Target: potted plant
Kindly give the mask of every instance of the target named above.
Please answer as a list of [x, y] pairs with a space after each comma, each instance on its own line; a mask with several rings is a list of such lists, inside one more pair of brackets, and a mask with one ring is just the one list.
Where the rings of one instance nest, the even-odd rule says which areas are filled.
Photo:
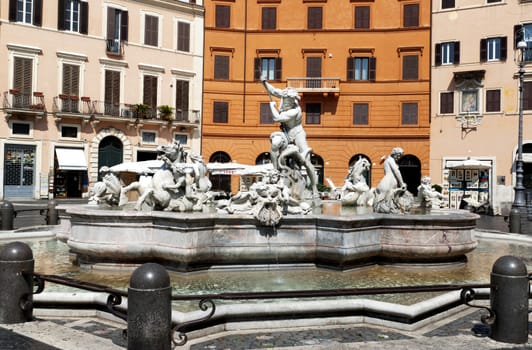
[[172, 119], [173, 108], [168, 105], [162, 105], [158, 107], [158, 109], [161, 119], [169, 121], [173, 119], [173, 117]]
[[136, 104], [132, 106], [132, 111], [134, 112], [134, 116], [138, 118], [146, 118], [146, 113], [148, 109], [148, 105], [144, 104]]

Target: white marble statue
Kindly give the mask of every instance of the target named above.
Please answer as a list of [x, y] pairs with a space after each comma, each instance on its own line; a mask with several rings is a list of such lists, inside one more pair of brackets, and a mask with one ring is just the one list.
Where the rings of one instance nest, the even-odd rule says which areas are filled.
[[102, 181], [96, 182], [93, 187], [90, 194], [88, 201], [89, 204], [107, 204], [113, 206], [117, 205], [119, 203], [121, 190], [122, 185], [117, 174], [111, 171], [109, 167], [103, 165], [100, 169], [100, 173], [102, 177]]
[[344, 181], [344, 185], [339, 190], [339, 198], [344, 206], [372, 206], [374, 201], [374, 189], [371, 189], [367, 183], [364, 175], [372, 166], [366, 158], [360, 157], [353, 165], [349, 167], [347, 176]]
[[425, 208], [441, 208], [442, 202], [444, 196], [433, 188], [432, 189], [431, 178], [427, 176], [422, 176], [421, 183], [418, 187], [418, 191], [417, 198], [420, 204], [420, 207]]
[[[277, 89], [266, 81], [266, 77], [262, 75], [261, 80], [270, 97], [270, 108], [273, 115], [273, 120], [280, 123], [281, 131], [275, 132], [270, 135], [271, 145], [271, 149], [270, 154], [272, 163], [276, 169], [286, 173], [299, 171], [304, 168], [309, 179], [313, 197], [318, 199], [317, 182], [317, 177], [314, 167], [311, 162], [310, 158], [312, 150], [307, 143], [306, 136], [302, 123], [302, 112], [298, 102], [300, 98], [297, 91], [293, 88]], [[276, 101], [271, 100], [271, 95], [280, 99], [278, 108]], [[290, 175], [290, 177], [295, 177], [298, 175]]]
[[402, 157], [404, 153], [403, 149], [399, 147], [395, 147], [387, 157], [384, 162], [384, 176], [378, 185], [375, 189], [375, 198], [373, 206], [374, 212], [379, 213], [406, 213], [411, 209], [414, 199], [412, 194], [407, 190], [398, 166], [397, 161]]

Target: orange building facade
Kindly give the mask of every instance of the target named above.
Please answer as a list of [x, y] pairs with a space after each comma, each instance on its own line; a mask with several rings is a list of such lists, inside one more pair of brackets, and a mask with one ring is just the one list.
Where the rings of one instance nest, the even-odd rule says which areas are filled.
[[[269, 161], [270, 142], [269, 135], [280, 128], [273, 122], [268, 107], [270, 99], [260, 81], [261, 74], [265, 74], [271, 84], [278, 88], [295, 87], [299, 92], [307, 140], [313, 150], [312, 159], [321, 184], [329, 185], [328, 178], [337, 186], [341, 186], [349, 166], [361, 156], [367, 158], [373, 166], [368, 179], [373, 188], [383, 176], [382, 158], [390, 153], [392, 147], [403, 147], [404, 155], [400, 162], [400, 168], [411, 192], [416, 193], [421, 177], [429, 172], [430, 24], [431, 9], [429, 0], [396, 0], [383, 2], [367, 0], [206, 0], [205, 8], [204, 86], [202, 125], [202, 153], [206, 160], [250, 164], [261, 164]], [[234, 179], [231, 188], [227, 184], [215, 183], [221, 189], [233, 192], [239, 190]]]

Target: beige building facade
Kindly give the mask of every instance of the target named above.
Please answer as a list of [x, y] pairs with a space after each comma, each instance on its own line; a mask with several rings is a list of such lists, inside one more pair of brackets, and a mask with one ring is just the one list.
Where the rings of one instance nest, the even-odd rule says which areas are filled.
[[42, 0], [12, 1], [0, 1], [0, 90], [2, 97], [0, 116], [0, 159], [3, 164], [0, 171], [0, 198], [74, 198], [86, 196], [90, 187], [97, 181], [100, 168], [124, 162], [155, 159], [157, 145], [179, 140], [193, 152], [200, 153], [204, 10], [201, 0], [162, 1], [93, 1], [65, 0], [46, 3]]
[[[532, 114], [532, 2], [521, 0], [432, 0], [431, 117], [431, 131], [430, 174], [433, 183], [442, 185], [448, 206], [458, 208], [464, 195], [477, 205], [486, 203], [495, 214], [507, 214], [513, 200], [513, 189], [515, 185], [515, 162], [518, 145], [519, 87], [519, 63], [524, 59], [523, 108], [524, 124], [523, 122], [524, 186], [532, 190], [532, 125], [530, 121]], [[515, 48], [518, 40], [524, 40], [527, 45], [523, 55]]]

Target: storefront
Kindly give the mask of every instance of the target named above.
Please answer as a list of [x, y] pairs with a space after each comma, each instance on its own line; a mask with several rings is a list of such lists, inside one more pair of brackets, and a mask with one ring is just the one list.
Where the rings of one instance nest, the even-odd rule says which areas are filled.
[[467, 158], [460, 160], [445, 160], [443, 174], [442, 193], [445, 197], [444, 200], [450, 209], [459, 209], [463, 199], [474, 208], [486, 207], [490, 205], [492, 186], [492, 177], [491, 173], [492, 167], [492, 160], [480, 160]]
[[81, 198], [83, 193], [88, 190], [87, 164], [85, 155], [83, 149], [71, 148], [60, 148], [56, 147], [55, 150], [54, 173], [54, 179], [53, 188], [54, 198]]
[[32, 145], [14, 144], [5, 144], [4, 149], [4, 189], [3, 187], [4, 198], [33, 198], [35, 189], [36, 146]]

